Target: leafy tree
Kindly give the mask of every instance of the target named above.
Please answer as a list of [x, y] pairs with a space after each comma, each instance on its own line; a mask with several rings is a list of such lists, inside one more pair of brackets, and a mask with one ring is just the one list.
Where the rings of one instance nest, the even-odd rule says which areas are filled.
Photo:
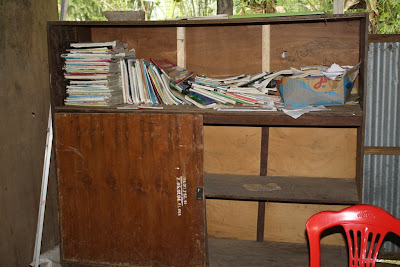
[[102, 13], [103, 13], [102, 7], [100, 6], [98, 1], [94, 0], [81, 1], [77, 0], [73, 0], [69, 1], [68, 6], [67, 19], [70, 20], [82, 21], [91, 20], [105, 20], [105, 18]]
[[[344, 0], [344, 10], [346, 13], [361, 12], [368, 12], [370, 20], [370, 33], [400, 33], [400, 0]], [[326, 13], [333, 13], [333, 0], [233, 0], [238, 3], [235, 10], [240, 14], [253, 14], [264, 13], [287, 12], [303, 12], [318, 11]]]
[[[131, 10], [144, 10], [146, 15], [146, 19], [165, 19], [186, 16], [206, 16], [216, 14], [217, 6], [217, 0], [69, 0], [68, 13], [67, 19], [80, 21], [91, 20], [106, 20], [103, 14], [104, 11]], [[400, 33], [400, 0], [344, 0], [344, 9], [346, 13], [361, 12], [368, 12], [370, 15], [370, 33]], [[294, 12], [307, 12], [318, 11], [326, 13], [333, 13], [333, 0], [232, 0], [234, 5], [234, 14], [250, 14], [271, 13]], [[60, 5], [61, 0], [58, 0]]]
[[378, 26], [376, 32], [385, 33], [400, 33], [400, 1], [396, 0], [379, 0], [378, 3], [377, 8], [379, 16], [378, 19]]
[[[104, 11], [113, 11], [136, 10], [144, 10], [146, 15], [146, 19], [150, 19], [155, 7], [159, 4], [159, 0], [155, 1], [141, 0], [69, 0], [67, 16], [67, 20], [81, 21], [94, 20], [98, 20], [102, 21], [107, 19], [103, 16]], [[61, 0], [58, 0], [59, 5], [61, 5]]]

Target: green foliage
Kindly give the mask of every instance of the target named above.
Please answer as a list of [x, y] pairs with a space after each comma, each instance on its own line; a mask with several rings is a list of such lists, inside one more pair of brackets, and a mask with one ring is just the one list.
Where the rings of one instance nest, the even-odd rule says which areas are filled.
[[289, 1], [282, 0], [278, 0], [277, 2], [277, 6], [282, 6], [286, 12], [302, 12], [319, 11], [327, 13], [332, 13], [333, 7], [333, 2], [329, 0], [287, 0]]
[[[103, 14], [104, 11], [135, 10], [144, 10], [146, 14], [146, 19], [168, 19], [177, 17], [194, 16], [202, 16], [215, 15], [217, 7], [217, 0], [69, 0], [68, 13], [67, 20], [85, 21], [88, 20], [106, 20]], [[318, 11], [326, 13], [333, 13], [333, 0], [233, 0], [234, 11], [234, 15], [240, 15], [266, 13], [294, 13], [299, 12], [304, 13]], [[351, 9], [347, 10], [346, 13], [363, 12], [368, 12], [373, 15], [370, 17], [374, 33], [400, 33], [400, 0], [360, 0], [358, 4]], [[61, 0], [57, 1], [61, 4]]]
[[396, 0], [379, 0], [377, 6], [377, 7], [379, 14], [379, 20], [378, 29], [379, 33], [386, 34], [391, 34], [400, 33], [400, 1]]
[[157, 11], [162, 14], [162, 17], [157, 17], [157, 19], [169, 19], [178, 17], [195, 16], [206, 16], [216, 14], [216, 6], [217, 0], [164, 0], [158, 5], [159, 9]]
[[234, 0], [234, 14], [249, 14], [272, 13], [311, 13], [317, 11], [328, 13], [332, 13], [333, 7], [333, 0]]
[[98, 1], [94, 0], [88, 0], [84, 1], [80, 0], [70, 0], [69, 3], [68, 8], [67, 19], [72, 20], [80, 21], [93, 20], [105, 20], [105, 16], [104, 18], [102, 11], [103, 13], [102, 7], [100, 6]]
[[[153, 20], [179, 17], [186, 16], [206, 16], [216, 14], [216, 8], [217, 0], [69, 0], [67, 20], [79, 21], [96, 20], [106, 20], [103, 14], [104, 11], [113, 11], [136, 10], [144, 10], [146, 15], [146, 19], [153, 19]], [[58, 0], [59, 5], [61, 5], [61, 0]]]
[[[85, 21], [92, 20], [96, 21], [98, 20], [102, 21], [107, 19], [103, 16], [104, 11], [113, 11], [136, 10], [145, 10], [147, 19], [150, 19], [152, 13], [155, 7], [159, 4], [159, 0], [157, 1], [131, 0], [69, 0], [68, 7], [68, 11], [67, 20], [80, 21]], [[59, 5], [61, 5], [61, 0], [58, 0]]]

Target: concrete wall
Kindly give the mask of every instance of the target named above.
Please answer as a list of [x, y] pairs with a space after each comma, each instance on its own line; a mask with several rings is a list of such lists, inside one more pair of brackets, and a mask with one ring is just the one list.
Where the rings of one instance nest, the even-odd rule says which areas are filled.
[[[57, 20], [57, 0], [0, 0], [0, 155], [0, 266], [27, 266], [32, 260], [35, 240], [45, 145], [49, 103], [49, 81], [47, 59], [47, 39], [46, 24], [48, 20]], [[58, 228], [56, 187], [54, 167], [50, 176], [42, 249], [44, 251], [59, 243]]]

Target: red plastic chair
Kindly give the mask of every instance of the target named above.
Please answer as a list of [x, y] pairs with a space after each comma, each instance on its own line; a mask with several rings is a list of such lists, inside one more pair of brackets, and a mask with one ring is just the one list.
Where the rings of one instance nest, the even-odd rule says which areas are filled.
[[306, 224], [306, 228], [309, 240], [310, 254], [310, 267], [319, 267], [321, 259], [320, 256], [320, 241], [321, 233], [325, 230], [337, 226], [342, 226], [346, 233], [349, 251], [349, 267], [375, 267], [377, 256], [382, 243], [387, 233], [392, 232], [400, 237], [400, 221], [384, 210], [380, 208], [370, 205], [355, 205], [337, 212], [331, 211], [327, 211], [321, 212], [310, 217]]

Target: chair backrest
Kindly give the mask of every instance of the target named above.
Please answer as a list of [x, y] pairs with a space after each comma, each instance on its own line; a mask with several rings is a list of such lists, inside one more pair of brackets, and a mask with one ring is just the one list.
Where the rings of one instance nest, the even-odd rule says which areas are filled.
[[325, 230], [337, 226], [342, 226], [346, 234], [349, 251], [349, 267], [374, 267], [375, 265], [379, 250], [384, 239], [387, 233], [392, 232], [400, 237], [400, 220], [395, 218], [390, 214], [384, 210], [375, 206], [362, 204], [363, 205], [355, 205], [337, 212], [333, 211], [324, 211], [316, 214], [309, 218], [306, 224], [306, 228], [309, 241], [310, 251], [310, 267], [320, 267], [320, 241], [321, 233]]

